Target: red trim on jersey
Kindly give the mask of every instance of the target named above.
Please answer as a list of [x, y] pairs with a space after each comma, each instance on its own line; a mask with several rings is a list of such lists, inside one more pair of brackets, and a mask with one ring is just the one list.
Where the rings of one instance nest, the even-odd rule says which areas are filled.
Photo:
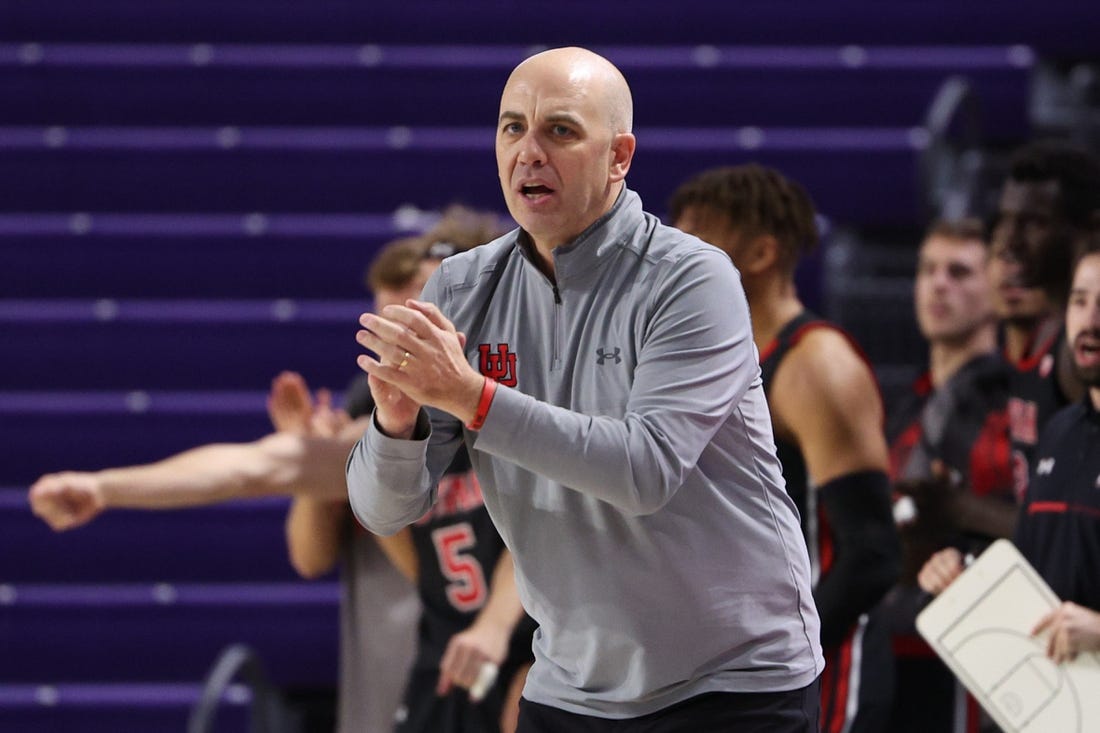
[[1087, 515], [1093, 518], [1100, 519], [1100, 508], [1075, 503], [1071, 504], [1064, 502], [1034, 502], [1028, 506], [1028, 514], [1049, 513], [1075, 513]]
[[1079, 504], [1075, 504], [1070, 508], [1073, 511], [1091, 516], [1094, 518], [1100, 518], [1100, 509], [1093, 507]]
[[853, 633], [850, 633], [839, 647], [837, 657], [836, 687], [829, 718], [824, 721], [822, 727], [823, 733], [841, 733], [847, 721], [847, 702], [852, 664]]
[[833, 546], [831, 529], [823, 506], [819, 505], [817, 513], [818, 529], [818, 536], [819, 580], [827, 574], [833, 565], [835, 555]]
[[894, 441], [889, 447], [889, 476], [892, 483], [900, 480], [902, 472], [914, 448], [918, 443], [922, 434], [922, 430], [918, 416]]
[[761, 363], [767, 360], [772, 355], [779, 345], [778, 339], [773, 339], [764, 349], [759, 356], [759, 360]]
[[[794, 348], [808, 332], [820, 328], [824, 328], [832, 330], [844, 337], [864, 363], [871, 369], [871, 363], [863, 350], [851, 335], [835, 324], [821, 320], [816, 320], [805, 324], [798, 329], [789, 338], [789, 348]], [[774, 338], [760, 354], [758, 359], [762, 362], [767, 360], [779, 346], [778, 338]]]
[[[1037, 368], [1043, 357], [1050, 353], [1061, 335], [1061, 329], [1057, 329], [1036, 349], [1034, 343], [1029, 343], [1028, 348], [1024, 350], [1024, 355], [1015, 364], [1016, 368], [1021, 371], [1027, 372]], [[1039, 330], [1033, 335], [1033, 339], [1039, 335]]]
[[925, 397], [933, 391], [934, 387], [932, 381], [930, 372], [926, 371], [915, 380], [912, 385], [913, 392], [920, 397]]

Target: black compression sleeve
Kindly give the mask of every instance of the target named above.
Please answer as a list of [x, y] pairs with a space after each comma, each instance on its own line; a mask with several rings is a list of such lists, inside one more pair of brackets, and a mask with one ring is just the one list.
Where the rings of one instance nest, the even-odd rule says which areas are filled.
[[829, 526], [832, 545], [832, 562], [827, 571], [822, 573], [813, 591], [821, 618], [823, 646], [832, 646], [840, 643], [862, 613], [870, 611], [897, 579], [900, 568], [900, 546], [893, 520], [888, 477], [881, 471], [869, 470], [843, 475], [817, 488], [817, 494]]

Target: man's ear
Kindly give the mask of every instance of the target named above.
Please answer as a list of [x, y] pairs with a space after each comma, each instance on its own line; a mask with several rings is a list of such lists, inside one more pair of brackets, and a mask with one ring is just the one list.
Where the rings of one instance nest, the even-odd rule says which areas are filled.
[[779, 244], [775, 237], [769, 234], [763, 234], [752, 238], [743, 248], [744, 257], [739, 259], [741, 263], [739, 269], [747, 273], [756, 275], [773, 268], [779, 260]]
[[615, 135], [611, 143], [609, 179], [613, 183], [623, 180], [626, 176], [631, 164], [636, 145], [636, 137], [631, 133], [620, 133]]

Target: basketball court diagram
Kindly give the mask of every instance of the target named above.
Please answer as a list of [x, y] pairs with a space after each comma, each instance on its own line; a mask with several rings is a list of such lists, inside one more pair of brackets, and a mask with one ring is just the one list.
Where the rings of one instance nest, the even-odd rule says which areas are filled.
[[918, 630], [971, 693], [1007, 733], [1082, 733], [1100, 730], [1100, 658], [1095, 654], [1083, 654], [1071, 663], [1056, 665], [1046, 656], [1045, 637], [1033, 638], [1029, 632], [1043, 615], [1060, 604], [1058, 598], [1010, 542], [1001, 539], [992, 546], [917, 617]]

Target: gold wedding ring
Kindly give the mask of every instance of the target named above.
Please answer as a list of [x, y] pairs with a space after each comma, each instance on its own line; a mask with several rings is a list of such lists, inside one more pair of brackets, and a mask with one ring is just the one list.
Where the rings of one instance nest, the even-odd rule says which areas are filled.
[[403, 357], [402, 361], [397, 365], [396, 369], [399, 371], [403, 369], [408, 364], [411, 354], [407, 351], [405, 351]]

